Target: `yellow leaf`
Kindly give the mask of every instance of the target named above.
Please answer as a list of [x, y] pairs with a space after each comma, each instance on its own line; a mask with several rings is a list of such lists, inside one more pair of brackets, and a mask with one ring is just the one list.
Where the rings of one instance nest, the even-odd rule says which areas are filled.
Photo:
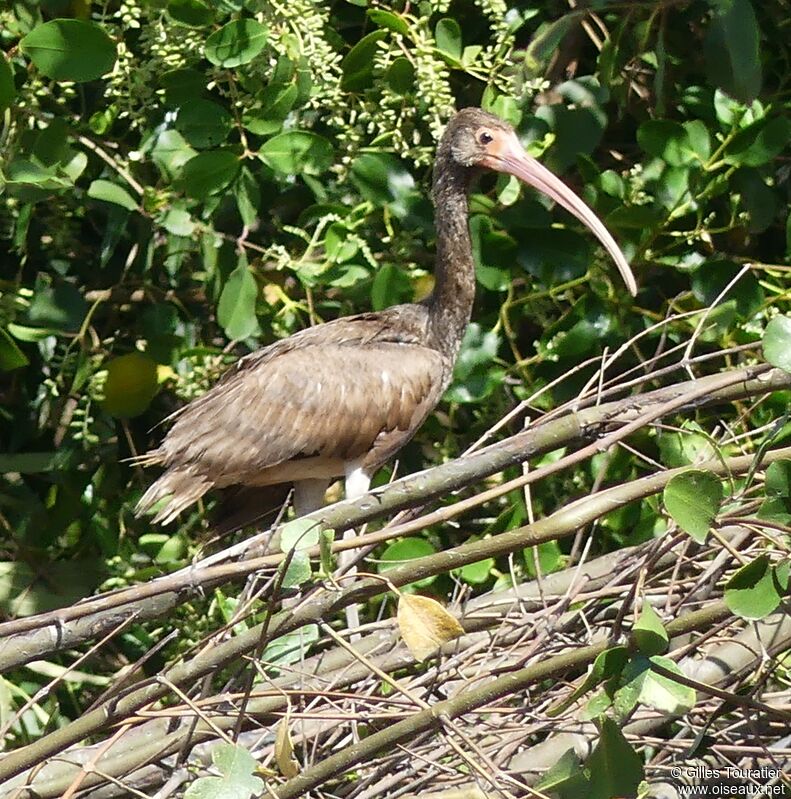
[[442, 645], [462, 635], [464, 630], [454, 616], [435, 600], [418, 595], [401, 594], [399, 598], [397, 617], [400, 633], [411, 654], [419, 661], [423, 661], [437, 650]]
[[287, 714], [280, 721], [277, 729], [274, 750], [275, 759], [279, 769], [285, 778], [291, 778], [297, 776], [299, 772], [299, 766], [293, 755], [293, 745], [290, 734], [289, 727], [289, 718]]

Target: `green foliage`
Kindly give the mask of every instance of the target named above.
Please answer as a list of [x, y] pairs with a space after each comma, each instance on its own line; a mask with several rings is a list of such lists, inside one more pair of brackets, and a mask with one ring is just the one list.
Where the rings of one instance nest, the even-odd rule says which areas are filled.
[[619, 686], [613, 695], [613, 711], [618, 718], [626, 718], [639, 703], [666, 713], [683, 714], [695, 705], [695, 691], [652, 669], [652, 664], [659, 666], [675, 674], [683, 675], [678, 666], [670, 659], [655, 655], [651, 657], [638, 656], [629, 661], [623, 672]]
[[667, 650], [669, 640], [661, 620], [656, 612], [649, 603], [644, 602], [640, 616], [635, 623], [632, 632], [633, 637], [638, 648], [643, 654], [648, 656], [663, 653]]
[[599, 741], [587, 761], [586, 766], [590, 773], [590, 780], [585, 795], [593, 799], [613, 799], [619, 797], [636, 795], [638, 786], [643, 778], [643, 766], [638, 755], [615, 723], [608, 719], [603, 719]]
[[772, 319], [767, 326], [763, 338], [764, 356], [769, 363], [786, 371], [791, 371], [791, 317], [785, 316], [779, 316]]
[[699, 543], [704, 542], [722, 501], [723, 491], [721, 481], [712, 473], [693, 469], [674, 476], [665, 487], [663, 498], [668, 512], [680, 527]]
[[257, 762], [243, 746], [224, 743], [217, 747], [211, 755], [215, 767], [222, 775], [217, 777], [212, 776], [200, 777], [187, 788], [184, 799], [249, 799], [260, 794], [264, 788], [263, 780], [255, 776], [258, 766]]
[[[405, 538], [389, 544], [382, 553], [378, 569], [379, 573], [384, 574], [390, 569], [410, 560], [434, 554], [437, 550], [429, 541], [419, 538]], [[407, 591], [413, 590], [427, 586], [435, 581], [436, 576], [430, 576], [402, 588]]]
[[112, 68], [117, 56], [116, 47], [104, 29], [96, 24], [76, 19], [56, 19], [37, 26], [19, 42], [20, 49], [46, 77], [62, 81], [87, 82], [99, 78]]
[[725, 602], [734, 614], [743, 618], [752, 620], [764, 618], [774, 611], [779, 605], [788, 588], [789, 565], [787, 561], [777, 566], [772, 565], [767, 555], [761, 555], [739, 569], [726, 583], [724, 594]]

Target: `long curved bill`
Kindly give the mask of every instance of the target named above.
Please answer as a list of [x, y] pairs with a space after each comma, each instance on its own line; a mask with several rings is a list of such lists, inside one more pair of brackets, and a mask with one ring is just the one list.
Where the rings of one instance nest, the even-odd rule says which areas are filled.
[[592, 210], [563, 182], [539, 162], [527, 154], [514, 133], [509, 133], [495, 139], [482, 163], [492, 169], [512, 175], [545, 194], [575, 216], [593, 232], [606, 249], [616, 264], [629, 291], [633, 296], [638, 292], [635, 278], [621, 250], [605, 226]]

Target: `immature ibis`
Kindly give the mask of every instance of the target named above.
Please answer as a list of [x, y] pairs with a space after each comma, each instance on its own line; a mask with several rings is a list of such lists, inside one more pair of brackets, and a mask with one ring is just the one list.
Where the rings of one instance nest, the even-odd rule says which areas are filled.
[[343, 318], [311, 327], [243, 357], [205, 394], [174, 414], [175, 422], [159, 447], [138, 459], [145, 464], [162, 464], [167, 470], [148, 488], [135, 509], [139, 516], [167, 497], [153, 521], [167, 523], [211, 489], [238, 486], [250, 488], [293, 483], [295, 512], [301, 515], [321, 507], [329, 483], [343, 476], [347, 499], [364, 495], [375, 472], [412, 438], [447, 389], [475, 296], [475, 273], [468, 223], [468, 192], [471, 180], [481, 167], [512, 175], [549, 196], [583, 222], [595, 234], [613, 258], [631, 294], [636, 292], [636, 282], [620, 249], [593, 211], [553, 174], [525, 152], [511, 126], [480, 109], [467, 108], [453, 116], [439, 144], [434, 168], [433, 197], [436, 210], [436, 260], [434, 293], [424, 301]]

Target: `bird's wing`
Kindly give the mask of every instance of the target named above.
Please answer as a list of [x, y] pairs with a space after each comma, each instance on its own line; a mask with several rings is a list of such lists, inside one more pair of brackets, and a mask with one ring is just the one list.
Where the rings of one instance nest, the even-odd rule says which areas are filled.
[[160, 448], [158, 460], [169, 467], [186, 468], [209, 479], [215, 486], [252, 483], [262, 471], [293, 460], [314, 457], [347, 461], [369, 455], [368, 465], [378, 465], [408, 440], [436, 404], [445, 386], [449, 367], [442, 355], [409, 336], [392, 337], [372, 324], [349, 325], [342, 325], [325, 324], [245, 358], [207, 394], [184, 408]]

